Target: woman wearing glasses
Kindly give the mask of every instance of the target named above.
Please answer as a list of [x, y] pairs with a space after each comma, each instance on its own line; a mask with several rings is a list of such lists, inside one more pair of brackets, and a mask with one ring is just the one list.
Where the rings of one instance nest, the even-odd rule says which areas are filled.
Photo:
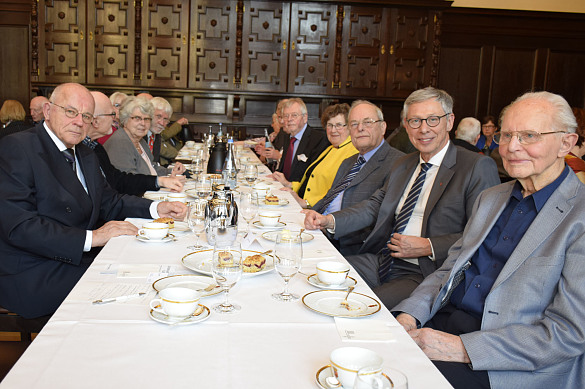
[[321, 122], [327, 133], [327, 137], [331, 145], [323, 151], [319, 157], [307, 168], [300, 182], [291, 182], [287, 181], [283, 174], [279, 172], [274, 173], [273, 177], [283, 185], [285, 190], [289, 190], [302, 208], [309, 208], [320, 200], [328, 191], [332, 184], [339, 167], [344, 160], [358, 152], [351, 142], [350, 131], [347, 124], [349, 109], [349, 105], [345, 104], [338, 104], [327, 107], [323, 113], [321, 118]]
[[480, 149], [485, 155], [489, 156], [494, 149], [498, 147], [497, 143], [493, 142], [493, 138], [498, 128], [496, 124], [497, 120], [493, 116], [489, 115], [484, 117], [482, 121], [481, 131], [482, 133], [477, 143], [476, 142], [476, 147]]
[[154, 108], [150, 101], [143, 98], [135, 97], [128, 97], [121, 106], [119, 115], [120, 121], [120, 125], [124, 131], [116, 131], [104, 145], [112, 164], [118, 169], [128, 173], [165, 176], [170, 173], [172, 175], [179, 175], [185, 170], [183, 165], [178, 162], [172, 170], [153, 163], [153, 156], [146, 142], [143, 138], [147, 133], [151, 126], [154, 113]]

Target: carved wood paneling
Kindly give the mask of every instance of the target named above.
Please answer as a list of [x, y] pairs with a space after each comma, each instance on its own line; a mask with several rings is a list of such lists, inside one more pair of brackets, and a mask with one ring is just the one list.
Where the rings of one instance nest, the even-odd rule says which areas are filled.
[[288, 91], [293, 93], [316, 94], [325, 94], [330, 93], [333, 80], [336, 24], [337, 26], [336, 15], [337, 6], [331, 4], [301, 3], [294, 2], [291, 4], [288, 84]]
[[88, 45], [87, 60], [88, 67], [87, 82], [91, 84], [112, 85], [128, 85], [132, 82], [135, 58], [134, 53], [135, 19], [134, 6], [132, 1], [101, 0], [93, 2], [88, 2], [88, 11], [87, 26], [88, 32], [87, 41]]
[[390, 32], [389, 28], [390, 20], [390, 10], [379, 7], [346, 6], [344, 9], [345, 13], [342, 45], [340, 90], [342, 95], [373, 96], [382, 96], [385, 92], [385, 83], [387, 62], [390, 49]]
[[39, 28], [39, 50], [44, 52], [39, 57], [39, 81], [59, 82], [86, 82], [86, 37], [87, 33], [86, 22], [86, 2], [82, 0], [47, 0], [38, 9], [38, 18], [42, 28]]
[[236, 43], [236, 2], [229, 0], [204, 0], [193, 2], [191, 12], [190, 59], [189, 88], [220, 89], [226, 90], [234, 88]]
[[188, 62], [189, 12], [188, 3], [180, 0], [150, 0], [144, 3], [142, 23], [142, 45], [141, 62], [142, 74], [141, 85], [174, 88], [187, 88], [188, 74]]
[[256, 91], [286, 92], [288, 69], [288, 60], [290, 5], [279, 2], [246, 1], [243, 24], [242, 57], [243, 90]]

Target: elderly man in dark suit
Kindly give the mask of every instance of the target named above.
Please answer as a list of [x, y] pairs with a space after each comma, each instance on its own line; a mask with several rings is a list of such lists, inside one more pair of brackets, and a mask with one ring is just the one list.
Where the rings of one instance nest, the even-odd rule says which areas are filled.
[[[146, 218], [163, 216], [183, 219], [187, 209], [182, 203], [170, 202], [153, 203], [149, 200], [119, 194], [110, 187], [100, 171], [98, 159], [90, 149], [79, 143], [83, 140], [94, 117], [94, 99], [88, 90], [79, 84], [63, 84], [56, 88], [44, 110], [45, 121], [33, 128], [4, 138], [0, 145], [0, 205], [3, 214], [0, 220], [0, 305], [27, 318], [35, 318], [53, 313], [86, 270], [96, 253], [95, 248], [105, 245], [112, 237], [137, 234], [137, 228], [129, 222], [118, 221], [129, 216]], [[99, 228], [101, 220], [106, 222]]]
[[[348, 124], [350, 128], [351, 141], [359, 153], [344, 160], [338, 170], [331, 188], [325, 196], [312, 207], [313, 210], [326, 215], [354, 205], [369, 198], [376, 190], [385, 186], [389, 177], [390, 167], [396, 159], [404, 155], [404, 153], [390, 146], [384, 139], [386, 127], [382, 111], [372, 103], [362, 100], [358, 100], [353, 103], [348, 116]], [[372, 230], [371, 225], [341, 239], [333, 241], [343, 255], [357, 254], [364, 241]], [[359, 123], [370, 123], [370, 125], [359, 125]]]
[[356, 256], [348, 256], [348, 260], [372, 288], [389, 309], [407, 297], [424, 279], [441, 265], [447, 256], [448, 249], [461, 235], [472, 210], [473, 203], [481, 191], [499, 183], [496, 166], [492, 159], [455, 146], [449, 140], [449, 131], [453, 128], [452, 98], [444, 91], [429, 87], [413, 92], [404, 103], [404, 123], [412, 143], [420, 151], [404, 156], [393, 164], [387, 186], [379, 190], [369, 199], [355, 206], [324, 216], [317, 213], [308, 213], [304, 222], [308, 229], [327, 228], [334, 232], [335, 237], [342, 238], [372, 224], [373, 229]]
[[324, 131], [313, 129], [307, 124], [308, 116], [307, 110], [303, 101], [298, 98], [292, 98], [285, 101], [283, 109], [284, 127], [284, 131], [289, 134], [288, 142], [285, 143], [281, 160], [279, 167], [277, 171], [283, 173], [286, 179], [291, 182], [301, 180], [306, 169], [330, 144]]

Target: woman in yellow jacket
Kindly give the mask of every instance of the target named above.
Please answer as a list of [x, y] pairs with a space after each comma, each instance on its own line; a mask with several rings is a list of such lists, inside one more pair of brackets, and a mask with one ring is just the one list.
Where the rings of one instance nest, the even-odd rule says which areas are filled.
[[323, 113], [321, 119], [322, 126], [326, 129], [328, 139], [331, 144], [306, 170], [302, 179], [300, 182], [291, 182], [287, 181], [283, 174], [279, 172], [273, 173], [273, 178], [278, 181], [284, 186], [283, 190], [287, 190], [291, 192], [301, 207], [305, 208], [309, 208], [317, 202], [329, 191], [339, 167], [344, 160], [358, 152], [351, 142], [349, 131], [347, 124], [349, 109], [349, 104], [336, 104], [328, 107]]

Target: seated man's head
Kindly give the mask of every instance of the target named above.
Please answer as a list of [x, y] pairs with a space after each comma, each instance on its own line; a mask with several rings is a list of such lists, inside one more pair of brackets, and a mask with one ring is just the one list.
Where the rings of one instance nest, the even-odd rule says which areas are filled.
[[152, 133], [156, 134], [160, 134], [166, 127], [170, 121], [173, 111], [171, 106], [169, 102], [165, 99], [161, 97], [156, 97], [151, 100], [151, 102], [154, 108], [154, 116], [152, 124], [150, 129]]
[[454, 123], [453, 106], [453, 100], [449, 94], [442, 90], [431, 87], [427, 87], [413, 92], [404, 102], [403, 111], [403, 123], [407, 131], [410, 140], [416, 149], [420, 151], [422, 159], [427, 162], [443, 148], [449, 141], [449, 132], [452, 128]]
[[384, 137], [387, 126], [380, 108], [368, 101], [362, 100], [353, 101], [349, 114], [348, 124], [350, 129], [351, 139], [354, 146], [362, 155], [374, 149], [380, 145]]
[[456, 138], [463, 140], [473, 145], [476, 144], [481, 134], [481, 125], [480, 121], [475, 118], [471, 117], [466, 117], [461, 120], [455, 132]]
[[66, 147], [70, 148], [79, 143], [86, 137], [89, 127], [92, 123], [95, 104], [92, 95], [84, 86], [74, 83], [66, 83], [56, 87], [50, 98], [50, 103], [43, 106], [45, 121], [50, 130], [64, 143]]
[[306, 105], [304, 103], [300, 98], [290, 98], [292, 99], [287, 99], [283, 106], [284, 128], [285, 132], [293, 136], [297, 134], [304, 128], [307, 123], [308, 117]]
[[570, 151], [577, 141], [578, 137], [576, 133], [577, 123], [569, 105], [563, 97], [547, 92], [533, 92], [525, 94], [518, 98], [502, 111], [500, 122], [500, 131], [494, 138], [499, 145], [499, 151], [502, 158], [504, 167], [510, 176], [519, 179], [525, 189], [533, 191], [539, 190], [556, 179], [565, 167], [564, 157]]
[[116, 112], [109, 98], [105, 94], [95, 91], [91, 92], [95, 102], [94, 119], [89, 129], [88, 134], [92, 141], [112, 133], [112, 125], [113, 121], [116, 116]]
[[43, 112], [43, 108], [44, 104], [49, 103], [49, 101], [46, 97], [42, 96], [37, 96], [30, 100], [30, 113], [33, 121], [35, 122], [39, 122], [43, 120], [44, 118]]

